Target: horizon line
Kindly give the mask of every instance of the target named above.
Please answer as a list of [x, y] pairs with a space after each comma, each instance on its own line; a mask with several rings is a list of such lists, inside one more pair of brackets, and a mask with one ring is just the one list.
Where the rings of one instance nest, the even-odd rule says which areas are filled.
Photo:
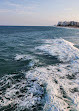
[[0, 25], [1, 26], [56, 26], [54, 25]]

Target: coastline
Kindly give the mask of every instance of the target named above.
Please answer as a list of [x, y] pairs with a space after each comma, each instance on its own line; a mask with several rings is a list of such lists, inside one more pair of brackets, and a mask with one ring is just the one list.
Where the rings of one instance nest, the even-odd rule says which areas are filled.
[[75, 26], [57, 26], [55, 27], [67, 28], [75, 28], [79, 29], [79, 27]]

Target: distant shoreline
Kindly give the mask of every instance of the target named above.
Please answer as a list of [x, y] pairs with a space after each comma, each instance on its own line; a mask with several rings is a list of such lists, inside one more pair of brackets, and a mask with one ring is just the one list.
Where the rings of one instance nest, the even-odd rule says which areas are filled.
[[79, 22], [73, 21], [64, 21], [62, 22], [58, 22], [57, 26], [59, 27], [63, 27], [74, 28], [79, 28]]
[[79, 30], [79, 27], [75, 26], [55, 26], [58, 27], [69, 28], [78, 28]]

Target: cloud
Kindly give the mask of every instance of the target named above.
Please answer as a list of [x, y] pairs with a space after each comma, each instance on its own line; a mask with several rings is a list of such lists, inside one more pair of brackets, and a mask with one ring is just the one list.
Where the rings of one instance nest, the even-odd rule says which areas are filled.
[[27, 9], [31, 10], [36, 9], [38, 6], [39, 8], [39, 2], [35, 2], [34, 1], [30, 2], [23, 2], [23, 4], [19, 3], [8, 2], [7, 4], [9, 4], [7, 5], [17, 9], [22, 9], [29, 10]]
[[[5, 2], [5, 3], [7, 7], [5, 7], [1, 9], [0, 8], [0, 13], [10, 13], [10, 11], [12, 15], [12, 13], [15, 14], [13, 13], [22, 14], [23, 15], [24, 13], [24, 15], [29, 14], [27, 15], [36, 14], [36, 11], [39, 6], [39, 2], [35, 2], [35, 0], [31, 2], [28, 3], [27, 0], [26, 0], [27, 1], [22, 3], [24, 4], [18, 3], [20, 2], [16, 3], [9, 1]], [[23, 0], [23, 1], [24, 1], [24, 0]]]
[[25, 13], [29, 14], [33, 14], [36, 13], [37, 8], [39, 7], [39, 3], [37, 2], [31, 2], [27, 4], [26, 3], [24, 4], [18, 4], [9, 2], [8, 6], [9, 4], [10, 8], [11, 6], [12, 8], [16, 13], [21, 14], [27, 14]]

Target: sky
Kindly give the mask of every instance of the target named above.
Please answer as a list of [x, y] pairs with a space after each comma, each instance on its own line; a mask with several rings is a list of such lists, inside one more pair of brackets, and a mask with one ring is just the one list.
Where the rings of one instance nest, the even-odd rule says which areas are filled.
[[30, 26], [50, 26], [54, 25], [58, 23], [58, 21], [79, 21], [79, 0], [0, 0], [0, 25], [13, 25]]

